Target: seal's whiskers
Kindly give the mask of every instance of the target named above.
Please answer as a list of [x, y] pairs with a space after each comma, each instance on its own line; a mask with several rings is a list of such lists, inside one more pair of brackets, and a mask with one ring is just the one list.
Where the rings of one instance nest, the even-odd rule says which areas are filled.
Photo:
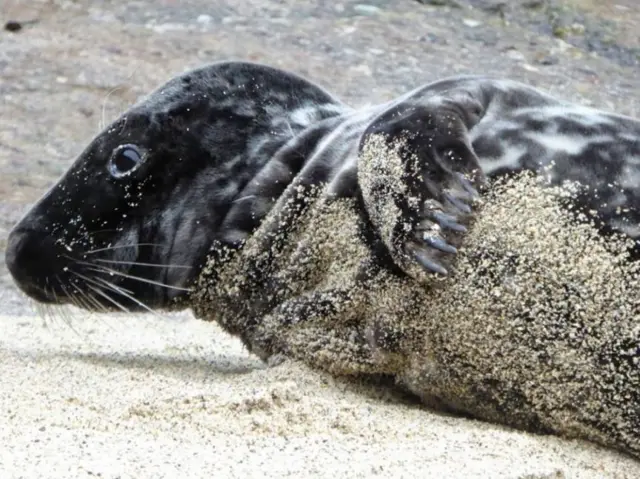
[[83, 255], [94, 254], [100, 252], [109, 251], [124, 248], [133, 248], [141, 246], [167, 246], [159, 243], [138, 243], [136, 244], [119, 245], [104, 247], [86, 251]]
[[[106, 274], [119, 276], [138, 281], [170, 289], [189, 292], [193, 290], [191, 288], [187, 288], [176, 286], [170, 285], [157, 281], [128, 274], [117, 271], [110, 268], [103, 267], [98, 265], [94, 265], [95, 267], [89, 267], [90, 270]], [[80, 264], [89, 265], [84, 262], [78, 262]]]
[[[70, 319], [68, 309], [61, 307], [56, 308], [51, 308], [52, 318], [58, 319], [69, 326]], [[59, 299], [56, 293], [54, 288], [52, 288], [52, 294], [57, 304], [63, 304]], [[58, 283], [62, 284], [62, 282], [57, 274], [55, 278]]]
[[93, 261], [112, 264], [122, 265], [143, 266], [149, 267], [168, 268], [177, 268], [190, 269], [193, 267], [186, 265], [164, 264], [158, 264], [141, 262], [133, 261], [120, 261], [114, 260], [96, 259]]
[[[75, 271], [71, 271], [71, 273], [80, 278], [86, 281], [86, 286], [101, 297], [102, 297], [118, 308], [120, 310], [125, 313], [130, 313], [131, 311], [127, 308], [106, 294], [103, 289], [104, 287], [97, 280], [84, 275]], [[118, 292], [120, 295], [120, 291], [115, 291]]]
[[96, 277], [94, 278], [105, 286], [110, 290], [115, 292], [128, 299], [135, 303], [148, 312], [154, 315], [159, 317], [163, 317], [163, 315], [154, 310], [130, 294], [129, 294], [119, 287], [101, 277]]

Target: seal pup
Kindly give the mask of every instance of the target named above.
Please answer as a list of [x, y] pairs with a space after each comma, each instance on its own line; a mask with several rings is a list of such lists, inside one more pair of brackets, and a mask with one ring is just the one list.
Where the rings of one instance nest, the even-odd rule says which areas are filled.
[[[390, 374], [409, 385], [407, 362], [412, 357], [398, 314], [397, 304], [428, 310], [430, 295], [438, 294], [433, 285], [455, 272], [456, 259], [474, 222], [491, 179], [530, 170], [552, 188], [571, 181], [584, 187], [571, 200], [575, 215], [588, 214], [602, 235], [626, 235], [630, 261], [637, 258], [640, 214], [640, 122], [632, 118], [573, 105], [514, 81], [476, 76], [453, 77], [429, 84], [387, 103], [361, 109], [350, 108], [319, 87], [291, 73], [252, 63], [222, 62], [180, 75], [149, 95], [96, 136], [61, 179], [14, 228], [8, 240], [5, 260], [18, 286], [31, 297], [44, 303], [71, 303], [95, 311], [191, 308], [198, 317], [217, 321], [263, 359], [288, 354], [335, 373]], [[387, 297], [379, 285], [400, 281], [400, 291], [429, 291], [422, 303], [396, 301], [398, 295]], [[516, 420], [521, 409], [538, 414], [526, 403], [505, 415], [501, 422], [532, 430], [531, 422]], [[577, 434], [633, 451], [632, 440], [602, 440], [582, 430]], [[470, 406], [458, 409], [493, 421], [501, 418]], [[305, 333], [309, 340], [302, 349], [289, 333]], [[618, 392], [626, 394], [636, 383], [632, 377]], [[447, 401], [453, 404], [454, 390], [448, 391]], [[571, 436], [567, 427], [556, 431]]]

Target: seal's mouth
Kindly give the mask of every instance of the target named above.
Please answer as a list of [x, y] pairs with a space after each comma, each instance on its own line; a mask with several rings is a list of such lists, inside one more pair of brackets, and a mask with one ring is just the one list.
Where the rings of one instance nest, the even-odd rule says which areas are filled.
[[180, 271], [189, 271], [190, 267], [175, 265], [163, 265], [146, 258], [150, 258], [164, 247], [156, 244], [141, 244], [134, 242], [81, 252], [76, 251], [56, 241], [45, 232], [18, 225], [9, 235], [5, 258], [7, 266], [19, 288], [30, 297], [38, 302], [48, 304], [72, 304], [83, 309], [101, 312], [114, 311], [128, 312], [139, 311], [151, 311], [155, 308], [162, 308], [190, 290], [182, 281], [179, 287], [174, 279], [185, 276]]

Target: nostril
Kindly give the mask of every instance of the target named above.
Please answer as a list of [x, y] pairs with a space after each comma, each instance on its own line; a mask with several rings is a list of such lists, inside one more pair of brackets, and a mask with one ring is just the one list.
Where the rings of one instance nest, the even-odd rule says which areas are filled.
[[5, 263], [15, 282], [25, 293], [37, 300], [45, 302], [53, 301], [46, 289], [50, 279], [63, 271], [66, 261], [61, 257], [59, 249], [46, 233], [33, 230], [19, 228], [11, 232], [9, 236], [5, 253]]

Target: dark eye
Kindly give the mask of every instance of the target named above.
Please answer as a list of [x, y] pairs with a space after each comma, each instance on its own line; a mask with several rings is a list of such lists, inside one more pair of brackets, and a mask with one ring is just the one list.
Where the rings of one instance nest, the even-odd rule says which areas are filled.
[[134, 145], [128, 144], [117, 147], [113, 152], [108, 165], [109, 171], [113, 177], [120, 178], [134, 171], [142, 162], [143, 157], [138, 147]]

